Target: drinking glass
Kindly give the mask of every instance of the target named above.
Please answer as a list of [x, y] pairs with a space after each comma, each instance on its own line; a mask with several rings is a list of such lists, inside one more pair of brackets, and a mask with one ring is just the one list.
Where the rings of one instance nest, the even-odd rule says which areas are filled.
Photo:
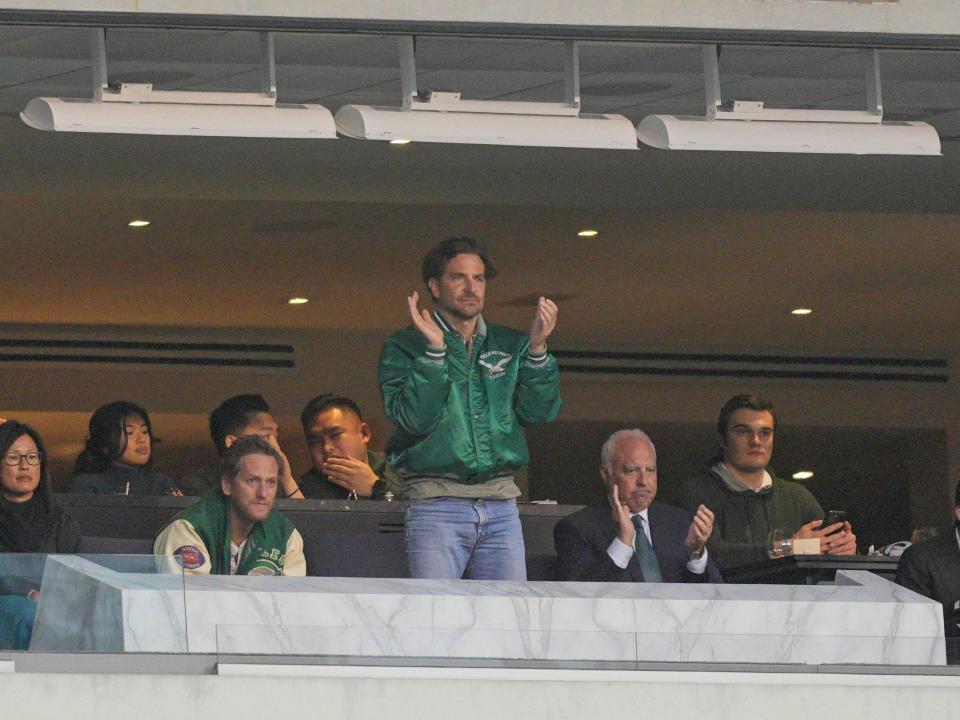
[[780, 527], [771, 529], [768, 538], [767, 554], [771, 558], [775, 558], [784, 557], [792, 554], [793, 550], [793, 542], [790, 532], [789, 534], [785, 528]]

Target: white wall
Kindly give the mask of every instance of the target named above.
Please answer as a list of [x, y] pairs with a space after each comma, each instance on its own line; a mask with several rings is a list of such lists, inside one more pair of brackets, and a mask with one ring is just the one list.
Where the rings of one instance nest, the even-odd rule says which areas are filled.
[[808, 720], [812, 717], [882, 720], [901, 720], [905, 717], [955, 718], [960, 676], [849, 675], [757, 673], [651, 672], [421, 668], [363, 668], [272, 666], [238, 677], [198, 675], [0, 674], [0, 693], [11, 701], [10, 710], [18, 719], [46, 718], [166, 720], [197, 717], [206, 720], [273, 717], [288, 720], [300, 717], [470, 720], [562, 718], [566, 719], [631, 716], [635, 713], [658, 719], [742, 720], [746, 718], [775, 718], [779, 720]]

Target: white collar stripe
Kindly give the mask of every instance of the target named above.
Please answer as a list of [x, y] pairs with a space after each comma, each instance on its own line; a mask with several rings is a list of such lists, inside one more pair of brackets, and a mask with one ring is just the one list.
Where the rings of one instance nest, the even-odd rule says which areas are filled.
[[433, 314], [436, 321], [441, 327], [445, 332], [453, 332], [453, 331], [438, 311], [434, 309]]

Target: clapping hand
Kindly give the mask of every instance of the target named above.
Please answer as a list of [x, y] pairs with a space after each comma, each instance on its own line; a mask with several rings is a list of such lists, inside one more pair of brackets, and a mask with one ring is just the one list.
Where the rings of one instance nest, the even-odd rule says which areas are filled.
[[630, 511], [627, 505], [621, 502], [619, 496], [619, 487], [615, 484], [611, 484], [611, 491], [608, 496], [611, 507], [613, 521], [617, 527], [617, 538], [626, 545], [632, 547], [636, 536], [636, 528], [633, 524]]
[[530, 338], [531, 342], [530, 351], [534, 354], [542, 354], [546, 349], [546, 341], [555, 328], [559, 309], [554, 301], [541, 296], [538, 300], [536, 311], [530, 330]]
[[714, 518], [714, 514], [705, 505], [700, 504], [689, 528], [685, 543], [688, 552], [693, 553], [698, 551], [703, 548], [712, 533]]
[[420, 310], [418, 307], [419, 293], [415, 290], [408, 298], [409, 308], [413, 324], [421, 333], [425, 338], [429, 347], [434, 348], [444, 348], [445, 344], [443, 332], [427, 309]]

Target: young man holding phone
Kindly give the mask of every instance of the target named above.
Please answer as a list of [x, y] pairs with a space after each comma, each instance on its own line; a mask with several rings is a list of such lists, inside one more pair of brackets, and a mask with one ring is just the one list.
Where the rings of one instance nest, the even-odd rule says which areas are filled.
[[737, 395], [730, 399], [721, 410], [717, 426], [722, 459], [713, 465], [708, 473], [684, 483], [682, 487], [683, 506], [692, 511], [702, 504], [710, 508], [715, 514], [714, 531], [707, 545], [715, 562], [722, 570], [766, 559], [769, 531], [780, 527], [795, 539], [819, 539], [820, 554], [841, 555], [856, 555], [856, 537], [845, 517], [826, 525], [824, 511], [811, 493], [800, 484], [776, 478], [768, 469], [773, 447], [776, 418], [772, 403], [756, 395]]

